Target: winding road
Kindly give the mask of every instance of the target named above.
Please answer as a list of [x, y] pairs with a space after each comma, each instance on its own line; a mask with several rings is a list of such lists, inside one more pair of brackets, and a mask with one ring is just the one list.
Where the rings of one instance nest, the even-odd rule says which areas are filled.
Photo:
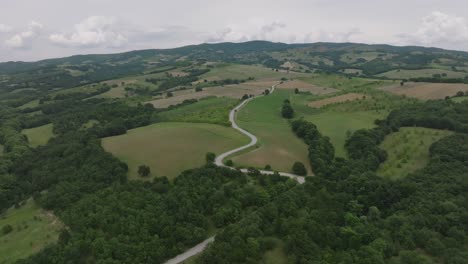
[[[215, 165], [222, 167], [226, 167], [231, 169], [235, 169], [235, 168], [227, 166], [222, 161], [229, 156], [253, 146], [258, 142], [258, 138], [254, 135], [238, 126], [236, 122], [236, 115], [239, 110], [249, 102], [255, 99], [265, 95], [260, 95], [255, 97], [251, 97], [243, 101], [233, 109], [230, 111], [229, 118], [233, 128], [239, 131], [243, 134], [249, 137], [252, 140], [248, 144], [226, 152], [221, 154], [215, 158]], [[212, 236], [181, 254], [171, 259], [163, 264], [179, 264], [185, 261], [191, 257], [196, 255], [202, 252], [209, 244], [215, 240], [215, 236]], [[277, 172], [282, 176], [288, 177], [296, 180], [302, 185], [305, 181], [305, 177], [285, 172]], [[268, 175], [274, 174], [273, 171], [260, 170], [260, 173]], [[275, 89], [278, 84], [271, 86], [270, 93], [273, 93]], [[249, 171], [246, 169], [241, 169], [242, 172], [246, 173]]]
[[[225, 167], [229, 168], [234, 169], [234, 168], [227, 166], [222, 161], [229, 156], [251, 147], [257, 144], [258, 138], [254, 135], [238, 126], [236, 122], [236, 116], [237, 112], [249, 102], [255, 99], [265, 95], [260, 95], [255, 97], [251, 97], [245, 100], [238, 105], [230, 111], [229, 118], [233, 128], [237, 130], [243, 134], [249, 137], [251, 141], [246, 145], [240, 147], [223, 153], [216, 157], [215, 162], [216, 166]], [[305, 182], [305, 177], [285, 172], [277, 172], [282, 176], [288, 177], [296, 180], [301, 184]], [[273, 175], [274, 171], [260, 170], [260, 174]], [[275, 84], [270, 88], [270, 93], [274, 93], [276, 86], [279, 84]], [[245, 173], [249, 171], [245, 168], [240, 170]]]

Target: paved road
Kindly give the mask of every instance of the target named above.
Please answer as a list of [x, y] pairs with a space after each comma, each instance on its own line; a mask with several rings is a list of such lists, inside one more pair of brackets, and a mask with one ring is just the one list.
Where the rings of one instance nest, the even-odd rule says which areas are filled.
[[[223, 160], [227, 157], [233, 154], [246, 149], [255, 145], [258, 140], [256, 136], [238, 126], [235, 119], [237, 112], [244, 106], [249, 102], [263, 95], [258, 95], [260, 96], [250, 98], [243, 101], [230, 112], [229, 119], [231, 123], [233, 128], [239, 131], [251, 139], [250, 143], [241, 147], [228, 151], [216, 157], [215, 162], [217, 166], [230, 168], [235, 169], [224, 165]], [[202, 252], [207, 246], [207, 245], [215, 240], [215, 236], [213, 236], [174, 258], [167, 261], [163, 264], [178, 264]], [[280, 172], [278, 173], [283, 176], [295, 179], [302, 185], [305, 181], [305, 177], [296, 175], [290, 173]], [[272, 171], [260, 170], [260, 173], [270, 175], [275, 174]], [[273, 85], [270, 90], [270, 93], [273, 93], [277, 85]], [[241, 169], [242, 172], [247, 173], [247, 169]]]
[[196, 255], [201, 252], [206, 248], [208, 244], [214, 241], [215, 237], [213, 236], [209, 238], [198, 244], [192, 248], [181, 254], [165, 262], [164, 264], [178, 264], [184, 261], [185, 261], [191, 257]]
[[[237, 125], [236, 120], [236, 116], [237, 112], [249, 102], [264, 95], [260, 95], [256, 97], [252, 97], [242, 102], [237, 106], [230, 111], [229, 119], [231, 123], [233, 128], [239, 131], [243, 134], [249, 137], [251, 141], [246, 145], [223, 153], [216, 157], [215, 162], [217, 166], [232, 168], [225, 165], [223, 162], [224, 159], [233, 154], [254, 146], [258, 141], [257, 137], [251, 133], [243, 129]], [[296, 175], [289, 173], [283, 172], [279, 172], [280, 175], [283, 176], [295, 179], [301, 184], [305, 182], [305, 177]], [[263, 170], [260, 170], [260, 173], [268, 175], [271, 175], [275, 172]], [[277, 85], [278, 84], [271, 86], [270, 93], [273, 93]], [[241, 169], [242, 172], [246, 173], [248, 169]]]

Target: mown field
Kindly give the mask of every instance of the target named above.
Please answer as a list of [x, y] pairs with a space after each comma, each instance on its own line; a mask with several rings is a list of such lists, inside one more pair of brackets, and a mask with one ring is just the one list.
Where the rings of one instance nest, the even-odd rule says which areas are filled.
[[253, 77], [258, 80], [263, 79], [279, 79], [282, 77], [287, 76], [287, 74], [283, 72], [277, 72], [270, 69], [262, 66], [252, 65], [230, 64], [219, 64], [214, 67], [207, 73], [202, 75], [201, 79], [213, 80], [234, 79], [246, 79], [250, 77]]
[[102, 144], [105, 150], [113, 154], [120, 159], [128, 164], [129, 168], [129, 179], [141, 179], [137, 173], [138, 166], [145, 164], [150, 167], [152, 174], [150, 178], [157, 176], [166, 176], [170, 178], [174, 178], [181, 172], [187, 169], [199, 167], [205, 164], [205, 156], [207, 152], [221, 153], [248, 143], [248, 138], [229, 127], [211, 124], [195, 123], [184, 123], [169, 122], [165, 123], [159, 123], [152, 125], [130, 130], [126, 134], [102, 139]]
[[49, 124], [45, 125], [29, 129], [26, 129], [22, 130], [22, 134], [26, 135], [28, 139], [30, 147], [36, 147], [41, 145], [45, 145], [49, 140], [49, 139], [53, 137], [53, 126], [52, 124]]
[[166, 108], [172, 105], [176, 105], [181, 103], [186, 100], [195, 99], [200, 99], [213, 96], [218, 97], [227, 97], [239, 100], [246, 94], [258, 95], [262, 93], [271, 86], [258, 85], [257, 83], [253, 82], [251, 83], [245, 83], [237, 85], [229, 85], [203, 88], [203, 91], [196, 92], [194, 88], [190, 89], [175, 91], [172, 97], [167, 97], [154, 100], [147, 102], [153, 104], [157, 108]]
[[377, 172], [379, 176], [395, 179], [403, 177], [414, 171], [425, 167], [429, 160], [429, 147], [435, 142], [453, 133], [449, 131], [415, 127], [409, 128], [401, 128], [400, 131], [391, 134], [387, 136], [380, 146], [380, 147], [388, 152], [388, 159], [382, 164], [380, 166]]
[[264, 97], [258, 98], [252, 101], [239, 111], [237, 118], [239, 126], [254, 134], [259, 138], [258, 147], [252, 151], [232, 158], [235, 166], [239, 166], [246, 167], [250, 166], [263, 168], [267, 165], [271, 165], [272, 169], [285, 172], [289, 172], [294, 162], [299, 161], [305, 164], [310, 175], [311, 170], [307, 156], [308, 154], [307, 147], [305, 143], [294, 135], [287, 120], [281, 117], [281, 108], [284, 99], [288, 98], [293, 94], [293, 90], [285, 90], [277, 89], [274, 93]]
[[5, 214], [0, 216], [0, 228], [9, 225], [14, 229], [6, 235], [0, 230], [0, 263], [5, 264], [13, 263], [17, 260], [28, 256], [37, 252], [49, 244], [56, 242], [60, 231], [64, 226], [51, 212], [47, 212], [42, 209], [31, 199], [18, 209], [13, 208], [9, 209]]
[[380, 74], [376, 75], [380, 77], [385, 77], [393, 79], [402, 79], [417, 78], [422, 77], [429, 78], [433, 77], [434, 74], [445, 74], [447, 79], [448, 78], [464, 78], [467, 74], [467, 73], [441, 69], [428, 69], [408, 70], [403, 69], [399, 70], [393, 70]]
[[322, 113], [307, 115], [306, 114], [305, 119], [315, 124], [323, 135], [330, 137], [331, 141], [335, 148], [335, 154], [339, 157], [346, 157], [346, 152], [344, 148], [345, 141], [352, 132], [361, 129], [371, 128], [375, 126], [374, 123], [375, 120], [384, 117], [384, 115], [369, 111], [349, 112], [350, 113], [342, 112], [337, 112], [330, 110]]
[[210, 123], [230, 126], [229, 117], [229, 111], [239, 103], [239, 100], [225, 97], [210, 97], [208, 98], [202, 99], [195, 103], [183, 106], [160, 113], [158, 117], [161, 121], [182, 122]]
[[447, 96], [451, 97], [455, 95], [458, 91], [468, 92], [468, 84], [463, 84], [453, 83], [455, 84], [447, 83], [413, 83], [409, 82], [411, 83], [406, 83], [402, 86], [398, 84], [389, 86], [385, 86], [380, 89], [395, 94], [421, 99], [423, 100], [438, 99], [443, 99]]

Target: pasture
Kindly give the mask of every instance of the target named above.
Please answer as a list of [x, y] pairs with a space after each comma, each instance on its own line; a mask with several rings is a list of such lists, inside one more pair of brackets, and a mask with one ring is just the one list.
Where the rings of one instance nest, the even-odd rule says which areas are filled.
[[459, 91], [468, 92], [468, 84], [463, 84], [455, 83], [451, 84], [447, 83], [413, 83], [409, 82], [411, 83], [406, 83], [402, 86], [398, 84], [383, 87], [379, 88], [384, 91], [390, 92], [399, 95], [403, 95], [424, 100], [439, 99], [443, 99], [447, 96], [451, 97], [455, 95]]
[[339, 157], [346, 157], [347, 155], [344, 146], [346, 140], [349, 135], [356, 130], [370, 128], [374, 127], [374, 120], [383, 118], [385, 114], [380, 114], [373, 111], [340, 112], [329, 110], [314, 114], [309, 114], [304, 116], [305, 119], [315, 124], [323, 135], [330, 137], [331, 142], [335, 148], [335, 154]]
[[442, 74], [446, 75], [446, 78], [464, 78], [467, 74], [467, 73], [441, 69], [426, 69], [410, 70], [402, 69], [400, 70], [394, 70], [386, 72], [376, 75], [376, 76], [380, 77], [384, 77], [392, 79], [404, 79], [417, 78], [422, 77], [429, 78], [433, 77], [434, 74]]
[[236, 79], [246, 79], [253, 76], [256, 80], [267, 79], [275, 79], [279, 80], [280, 78], [288, 76], [285, 72], [277, 72], [265, 67], [257, 65], [228, 64], [216, 64], [210, 71], [202, 75], [201, 79], [213, 80]]
[[386, 84], [387, 83], [391, 83], [391, 81], [387, 81], [370, 79], [354, 77], [350, 78], [342, 75], [332, 74], [315, 74], [304, 77], [297, 78], [303, 81], [309, 83], [322, 87], [332, 88], [341, 90], [345, 89], [366, 88], [375, 88]]
[[31, 101], [23, 105], [18, 107], [18, 109], [34, 108], [35, 107], [39, 106], [39, 100], [34, 100], [32, 101]]
[[258, 147], [249, 152], [241, 154], [232, 158], [227, 158], [233, 160], [235, 166], [264, 168], [267, 165], [271, 165], [272, 169], [277, 171], [290, 172], [294, 162], [299, 161], [305, 164], [309, 175], [311, 175], [311, 168], [308, 159], [308, 154], [307, 145], [300, 139], [296, 137], [292, 131], [288, 121], [281, 116], [281, 109], [283, 100], [289, 98], [294, 92], [290, 90], [284, 90], [278, 89], [273, 94], [255, 99], [249, 103], [239, 111], [237, 118], [239, 126], [254, 134], [258, 137]]
[[319, 95], [332, 93], [337, 91], [336, 89], [324, 87], [317, 86], [300, 80], [294, 80], [290, 81], [287, 81], [282, 83], [277, 86], [277, 88], [293, 90], [297, 88], [300, 92], [310, 92], [311, 94], [315, 94]]
[[410, 173], [422, 168], [425, 167], [429, 160], [429, 148], [431, 144], [453, 133], [449, 131], [417, 127], [405, 128], [406, 127], [400, 129], [400, 131], [388, 135], [380, 145], [381, 148], [387, 151], [388, 157], [386, 161], [381, 164], [377, 172], [380, 176], [392, 179], [396, 179], [404, 177]]
[[310, 107], [319, 108], [330, 104], [346, 102], [356, 100], [365, 99], [368, 97], [364, 94], [352, 93], [347, 93], [349, 94], [345, 94], [320, 100], [314, 101], [308, 104]]
[[181, 103], [186, 100], [193, 99], [199, 99], [212, 96], [219, 97], [228, 97], [236, 99], [241, 99], [243, 95], [247, 94], [258, 95], [262, 93], [271, 86], [265, 86], [254, 83], [245, 83], [237, 85], [230, 85], [211, 87], [205, 87], [202, 91], [196, 92], [194, 88], [183, 90], [174, 91], [172, 97], [168, 97], [147, 102], [153, 104], [155, 108], [166, 108], [172, 105], [176, 105]]
[[52, 212], [48, 212], [41, 209], [31, 198], [19, 208], [10, 208], [0, 219], [0, 229], [9, 224], [13, 229], [10, 233], [6, 234], [0, 233], [0, 263], [13, 263], [22, 258], [25, 258], [39, 251], [46, 246], [56, 242], [60, 231], [63, 227], [63, 225]]
[[229, 121], [229, 111], [239, 103], [239, 100], [226, 97], [209, 97], [200, 100], [195, 103], [175, 108], [158, 114], [158, 118], [162, 121], [179, 122], [211, 123], [229, 126], [231, 125]]
[[183, 171], [189, 169], [199, 167], [205, 164], [205, 156], [207, 152], [212, 152], [218, 154], [243, 145], [248, 143], [248, 138], [229, 127], [221, 126], [212, 124], [194, 123], [181, 123], [169, 122], [165, 123], [159, 123], [148, 126], [130, 130], [126, 134], [102, 139], [102, 144], [105, 150], [111, 153], [129, 165], [129, 179], [144, 179], [137, 175], [137, 167], [141, 165], [148, 165], [151, 169], [151, 176], [147, 178], [150, 179], [155, 176], [166, 176], [172, 179], [178, 175]]
[[45, 125], [33, 128], [27, 129], [22, 130], [21, 133], [27, 136], [29, 144], [32, 147], [36, 147], [42, 145], [46, 145], [49, 140], [49, 139], [53, 137], [53, 126], [52, 124], [48, 124], [46, 125]]

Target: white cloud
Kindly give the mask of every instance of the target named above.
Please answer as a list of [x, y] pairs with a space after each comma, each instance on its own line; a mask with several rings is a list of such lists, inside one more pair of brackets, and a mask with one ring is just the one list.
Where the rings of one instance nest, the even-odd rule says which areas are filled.
[[128, 41], [127, 37], [122, 33], [118, 31], [119, 27], [116, 19], [111, 17], [97, 16], [93, 16], [86, 19], [80, 23], [75, 25], [75, 32], [68, 34], [51, 34], [48, 39], [53, 43], [64, 46], [87, 47], [111, 47], [116, 48], [124, 46]]
[[414, 34], [403, 34], [399, 36], [404, 42], [422, 45], [455, 46], [462, 44], [468, 41], [468, 22], [464, 17], [456, 16], [436, 11], [422, 18], [421, 22], [417, 30]]
[[12, 31], [12, 27], [9, 26], [4, 24], [0, 24], [0, 33], [8, 33]]
[[210, 35], [205, 40], [210, 43], [219, 42], [240, 42], [252, 40], [288, 41], [295, 37], [288, 32], [286, 24], [279, 22], [265, 23], [262, 21], [250, 21], [244, 25], [230, 25], [214, 34]]
[[34, 39], [35, 39], [39, 36], [42, 29], [43, 29], [43, 25], [35, 21], [31, 21], [28, 26], [27, 30], [16, 34], [11, 37], [5, 41], [5, 45], [11, 48], [16, 48], [21, 49], [30, 48]]

